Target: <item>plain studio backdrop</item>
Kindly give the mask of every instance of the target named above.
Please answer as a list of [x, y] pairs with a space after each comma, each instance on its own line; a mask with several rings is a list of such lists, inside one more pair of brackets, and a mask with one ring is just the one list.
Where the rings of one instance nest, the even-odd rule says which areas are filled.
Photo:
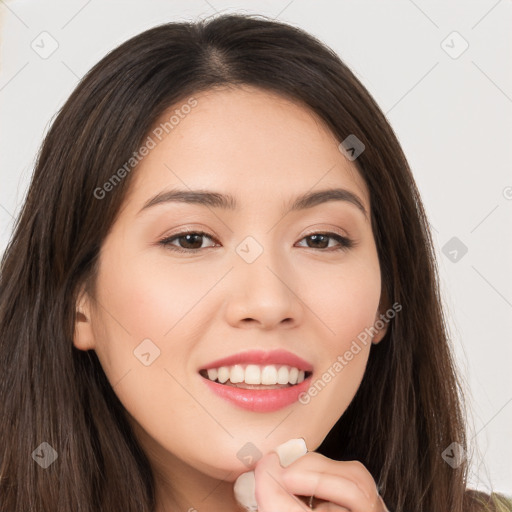
[[[403, 147], [420, 190], [429, 217], [440, 268], [442, 291], [455, 352], [471, 410], [469, 428], [472, 487], [512, 494], [512, 269], [512, 30], [512, 0], [434, 2], [425, 0], [365, 1], [286, 0], [266, 1], [184, 0], [178, 1], [48, 0], [44, 2], [4, 0], [0, 2], [1, 44], [0, 91], [1, 128], [0, 203], [0, 255], [5, 249], [33, 171], [36, 153], [53, 117], [85, 73], [109, 51], [137, 33], [164, 22], [189, 20], [227, 12], [259, 13], [304, 28], [335, 50], [373, 95], [393, 127]], [[424, 319], [425, 330], [429, 328], [429, 318]]]

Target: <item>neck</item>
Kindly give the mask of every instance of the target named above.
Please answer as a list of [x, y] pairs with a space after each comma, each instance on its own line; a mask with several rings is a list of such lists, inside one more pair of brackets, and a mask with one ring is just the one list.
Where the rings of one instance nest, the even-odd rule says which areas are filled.
[[[236, 502], [233, 492], [233, 482], [226, 480], [212, 478], [199, 472], [190, 466], [183, 464], [181, 468], [174, 467], [172, 471], [164, 475], [159, 472], [155, 479], [156, 492], [156, 505], [155, 512], [199, 512], [207, 510], [211, 512], [246, 512]], [[230, 473], [225, 477], [229, 477]]]

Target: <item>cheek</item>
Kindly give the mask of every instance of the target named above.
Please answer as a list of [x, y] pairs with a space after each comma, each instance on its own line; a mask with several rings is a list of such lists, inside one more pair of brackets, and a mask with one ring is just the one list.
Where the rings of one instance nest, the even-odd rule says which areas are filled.
[[[96, 351], [106, 375], [116, 394], [128, 413], [143, 429], [164, 444], [173, 439], [183, 439], [183, 425], [187, 425], [187, 447], [197, 442], [198, 434], [195, 429], [201, 430], [198, 418], [204, 417], [204, 411], [186, 390], [186, 382], [183, 375], [194, 343], [187, 314], [192, 318], [194, 311], [189, 311], [211, 284], [188, 279], [188, 274], [165, 271], [165, 266], [148, 265], [134, 253], [131, 258], [122, 257], [121, 252], [112, 252], [102, 262], [98, 279], [99, 316], [95, 318], [98, 334]], [[176, 448], [172, 443], [165, 448]]]
[[325, 329], [323, 349], [325, 362], [322, 366], [321, 371], [315, 376], [309, 389], [301, 401], [302, 406], [311, 408], [311, 413], [306, 415], [305, 422], [308, 431], [315, 432], [315, 436], [310, 439], [312, 445], [317, 446], [347, 408], [358, 390], [364, 374], [371, 346], [370, 328], [374, 325], [380, 298], [381, 282], [377, 256], [360, 263], [340, 268], [331, 275], [328, 293], [319, 294], [316, 298], [310, 296], [311, 303], [322, 304], [321, 315], [322, 322], [330, 329]]
[[[189, 367], [190, 355], [201, 334], [202, 318], [214, 318], [216, 311], [207, 299], [206, 294], [218, 280], [218, 274], [206, 268], [202, 274], [197, 265], [180, 268], [176, 265], [171, 265], [162, 255], [152, 260], [139, 250], [120, 245], [120, 247], [108, 246], [101, 263], [98, 278], [99, 317], [94, 321], [98, 328], [96, 351], [109, 380], [114, 385], [130, 371], [130, 380], [138, 379], [141, 367], [145, 373], [140, 378], [154, 377], [148, 369], [156, 369], [164, 374], [164, 382], [153, 381], [147, 386], [156, 389], [168, 389], [171, 378], [165, 369], [180, 375]], [[144, 362], [151, 362], [148, 366], [144, 366]], [[178, 385], [176, 392], [181, 390]]]
[[[199, 275], [190, 275], [186, 270], [172, 269], [161, 260], [155, 265], [142, 254], [128, 248], [125, 252], [121, 250], [111, 252], [102, 267], [99, 278], [101, 285], [99, 289], [100, 298], [108, 315], [104, 315], [107, 324], [113, 329], [110, 337], [111, 341], [120, 338], [136, 344], [147, 338], [152, 339], [163, 348], [173, 336], [173, 330], [186, 316], [210, 285], [208, 279], [203, 280]], [[123, 252], [130, 255], [130, 257], [123, 256]]]
[[99, 315], [93, 321], [96, 337], [96, 351], [107, 376], [113, 385], [127, 372], [142, 365], [134, 353], [139, 346], [146, 347], [145, 353], [149, 350], [151, 358], [160, 357], [164, 335], [176, 321], [170, 313], [180, 308], [172, 306], [176, 302], [175, 291], [159, 282], [151, 266], [139, 264], [137, 257], [125, 257], [128, 252], [106, 245], [98, 275], [98, 299]]
[[376, 256], [372, 258], [362, 259], [341, 265], [329, 273], [328, 277], [319, 282], [326, 283], [320, 286], [309, 286], [308, 300], [320, 320], [325, 327], [325, 348], [332, 355], [342, 353], [346, 350], [354, 339], [374, 324], [379, 305], [381, 290], [380, 268]]

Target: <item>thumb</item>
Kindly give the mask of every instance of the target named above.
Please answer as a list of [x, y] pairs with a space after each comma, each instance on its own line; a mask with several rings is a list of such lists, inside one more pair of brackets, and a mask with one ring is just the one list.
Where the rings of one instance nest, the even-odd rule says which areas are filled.
[[[234, 487], [234, 492], [236, 500], [248, 511], [258, 511], [258, 506], [255, 495], [255, 478], [254, 471], [250, 471], [240, 475], [235, 482]], [[286, 467], [308, 452], [304, 438], [298, 438], [292, 439], [278, 446], [273, 450], [277, 453], [282, 467]]]

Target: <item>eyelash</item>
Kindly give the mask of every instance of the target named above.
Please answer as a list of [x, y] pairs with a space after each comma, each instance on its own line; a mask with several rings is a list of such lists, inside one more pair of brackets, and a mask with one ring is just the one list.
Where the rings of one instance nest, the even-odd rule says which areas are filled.
[[[171, 242], [187, 235], [197, 235], [209, 238], [213, 241], [217, 241], [209, 234], [202, 231], [188, 231], [186, 232], [182, 232], [172, 236], [159, 240], [158, 244], [161, 245], [170, 250], [182, 253], [193, 253], [202, 249], [184, 249], [171, 244]], [[301, 241], [312, 236], [319, 235], [326, 237], [335, 239], [341, 245], [335, 248], [316, 249], [325, 252], [330, 252], [345, 251], [354, 247], [357, 244], [352, 240], [336, 233], [328, 232], [315, 232], [307, 235], [301, 239]]]

